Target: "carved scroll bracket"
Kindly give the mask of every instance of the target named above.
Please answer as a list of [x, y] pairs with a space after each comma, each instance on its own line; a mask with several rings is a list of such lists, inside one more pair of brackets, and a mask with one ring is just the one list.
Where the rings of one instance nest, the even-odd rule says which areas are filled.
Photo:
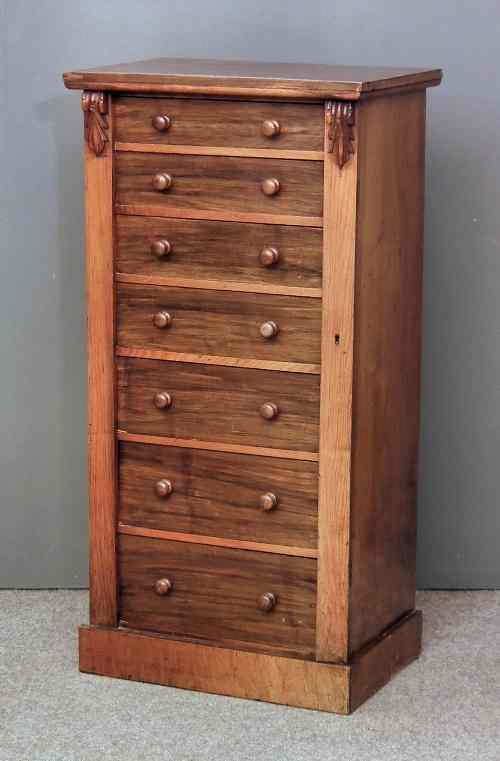
[[97, 157], [104, 151], [105, 146], [108, 141], [108, 122], [107, 118], [108, 108], [108, 97], [105, 93], [84, 91], [81, 98], [81, 106], [84, 113], [84, 133], [87, 144]]
[[327, 101], [326, 106], [327, 138], [328, 138], [327, 147], [328, 152], [333, 153], [337, 164], [340, 169], [346, 164], [350, 157], [354, 152], [354, 133], [355, 111], [352, 103], [348, 101]]

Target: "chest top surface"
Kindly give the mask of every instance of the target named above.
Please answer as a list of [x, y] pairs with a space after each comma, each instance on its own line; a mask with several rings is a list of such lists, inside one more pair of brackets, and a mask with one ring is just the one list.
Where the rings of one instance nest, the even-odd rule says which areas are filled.
[[375, 91], [414, 89], [438, 85], [442, 77], [441, 69], [378, 67], [288, 63], [269, 63], [245, 61], [177, 58], [160, 58], [64, 73], [64, 84], [70, 89], [93, 89], [115, 91], [157, 92], [161, 93], [229, 95], [244, 97], [279, 97], [305, 99], [337, 98], [356, 100]]

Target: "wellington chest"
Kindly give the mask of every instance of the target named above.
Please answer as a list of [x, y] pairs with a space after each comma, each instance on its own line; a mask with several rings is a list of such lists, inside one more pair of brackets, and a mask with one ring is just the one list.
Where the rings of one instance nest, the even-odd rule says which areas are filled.
[[90, 534], [90, 625], [80, 628], [80, 669], [85, 672], [349, 714], [420, 652], [421, 616], [415, 609], [415, 541], [426, 88], [440, 83], [441, 71], [161, 59], [64, 74], [66, 87], [82, 90], [85, 162], [88, 325]]

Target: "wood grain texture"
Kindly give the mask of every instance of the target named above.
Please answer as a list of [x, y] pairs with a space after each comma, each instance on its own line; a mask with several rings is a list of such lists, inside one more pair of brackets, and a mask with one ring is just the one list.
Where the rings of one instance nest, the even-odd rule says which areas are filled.
[[217, 355], [192, 354], [153, 349], [128, 348], [116, 347], [116, 356], [150, 359], [159, 359], [171, 361], [246, 368], [270, 370], [277, 370], [283, 372], [314, 374], [320, 374], [320, 365], [252, 359], [237, 357], [229, 357]]
[[[167, 209], [184, 209], [192, 211], [260, 213], [318, 217], [322, 216], [322, 200], [323, 168], [321, 162], [203, 156], [188, 156], [117, 152], [115, 156], [116, 202], [120, 204], [146, 205], [151, 204]], [[159, 173], [168, 173], [173, 179], [172, 187], [166, 192], [157, 192], [152, 185], [152, 177]], [[273, 196], [264, 196], [260, 184], [269, 177], [277, 178], [281, 187], [280, 192]]]
[[250, 98], [262, 97], [322, 100], [332, 98], [358, 99], [365, 93], [385, 90], [433, 86], [440, 83], [442, 76], [441, 69], [401, 69], [385, 67], [347, 66], [318, 64], [272, 63], [241, 61], [159, 58], [150, 60], [99, 68], [65, 73], [64, 82], [69, 89], [99, 89], [117, 92], [160, 92], [173, 94], [231, 96]]
[[[317, 299], [182, 288], [119, 284], [117, 291], [118, 310], [117, 341], [120, 347], [144, 347], [169, 351], [283, 362], [320, 364], [321, 304]], [[262, 337], [260, 327], [270, 320], [280, 328], [278, 334], [271, 338]], [[161, 329], [155, 326], [152, 318], [162, 311], [171, 316], [171, 326]]]
[[[92, 624], [115, 625], [117, 618], [117, 582], [115, 544], [116, 504], [117, 500], [115, 422], [114, 345], [113, 242], [112, 189], [113, 182], [111, 143], [104, 140], [101, 150], [96, 153], [94, 142], [84, 143], [86, 202], [85, 218], [86, 226], [86, 279], [88, 314], [87, 326], [88, 336], [88, 448], [90, 567], [90, 620]], [[107, 128], [111, 137], [113, 128], [112, 119], [108, 116]]]
[[[192, 450], [184, 448], [152, 446], [121, 442], [120, 447], [120, 502], [119, 521], [129, 525], [233, 539], [244, 539], [257, 542], [313, 548], [317, 548], [317, 507], [318, 469], [315, 463], [301, 462], [272, 458]], [[167, 499], [160, 499], [153, 488], [160, 478], [167, 478], [172, 482], [173, 492]], [[270, 511], [264, 511], [259, 502], [261, 495], [269, 492], [277, 494], [278, 506]]]
[[413, 609], [415, 597], [416, 483], [419, 407], [421, 292], [423, 224], [425, 111], [425, 92], [369, 101], [359, 108], [359, 180], [355, 298], [355, 329], [354, 362], [351, 545], [351, 575], [349, 633], [350, 651], [355, 651], [407, 611]]
[[350, 671], [349, 710], [353, 711], [392, 679], [394, 675], [418, 657], [421, 651], [422, 631], [422, 615], [420, 611], [412, 611], [383, 632], [380, 637], [355, 654], [350, 661]]
[[295, 460], [300, 460], [306, 462], [319, 462], [319, 453], [296, 450], [289, 450], [259, 446], [253, 446], [207, 441], [202, 441], [198, 439], [183, 439], [164, 436], [134, 434], [118, 429], [117, 434], [117, 440], [163, 446], [171, 446], [208, 451], [224, 452], [257, 456]]
[[[171, 634], [200, 637], [221, 643], [227, 638], [273, 645], [306, 648], [312, 653], [314, 648], [316, 560], [178, 542], [119, 535], [120, 600], [120, 618], [122, 626]], [[266, 592], [273, 592], [278, 600], [276, 607], [267, 613], [258, 608], [259, 597]], [[173, 586], [171, 593], [160, 598], [154, 591], [155, 580], [164, 577], [169, 578]]]
[[148, 635], [123, 629], [107, 629], [80, 627], [80, 671], [85, 672], [206, 692], [318, 710], [348, 713], [349, 667], [317, 663], [313, 661], [227, 648], [176, 640], [163, 636]]
[[[322, 233], [321, 229], [271, 225], [247, 224], [228, 222], [141, 217], [116, 215], [116, 272], [122, 274], [137, 274], [161, 277], [222, 281], [228, 286], [234, 283], [261, 285], [272, 288], [278, 286], [321, 289], [322, 253]], [[263, 267], [259, 261], [259, 254], [265, 247], [275, 247], [279, 253], [279, 261], [273, 267]], [[173, 248], [167, 258], [159, 259], [151, 253], [151, 244], [158, 239], [167, 239]]]
[[276, 555], [284, 555], [317, 559], [317, 550], [289, 545], [266, 544], [242, 539], [229, 539], [206, 535], [194, 534], [132, 526], [122, 523], [118, 523], [118, 533], [131, 536], [136, 536], [156, 539], [190, 543], [214, 547], [219, 547], [270, 553]]
[[[315, 452], [318, 448], [319, 399], [319, 376], [311, 375], [170, 362], [163, 361], [119, 358], [118, 364], [119, 406], [119, 427], [131, 433], [156, 435], [182, 439], [195, 439], [221, 443]], [[154, 394], [167, 390], [173, 397], [172, 407], [167, 410], [157, 410], [153, 403]], [[264, 420], [259, 413], [260, 406], [270, 400], [279, 406], [280, 412], [276, 420]]]
[[293, 150], [283, 150], [268, 148], [248, 148], [216, 147], [184, 145], [161, 145], [146, 143], [115, 142], [114, 147], [115, 151], [121, 151], [147, 153], [179, 154], [183, 155], [243, 157], [264, 158], [278, 158], [294, 160], [302, 160], [323, 161], [323, 151]]
[[395, 673], [415, 659], [420, 652], [421, 628], [421, 617], [418, 611], [396, 624], [381, 637], [354, 657], [350, 665], [329, 664], [289, 657], [270, 655], [260, 652], [245, 652], [243, 642], [238, 650], [185, 641], [176, 641], [164, 636], [147, 635], [125, 630], [81, 627], [79, 633], [80, 655], [80, 670], [84, 672], [233, 696], [343, 714], [348, 714], [391, 679]]
[[[222, 146], [270, 149], [312, 150], [323, 151], [323, 115], [321, 105], [308, 104], [247, 102], [201, 99], [117, 97], [114, 101], [115, 137], [116, 141], [160, 144], [198, 146]], [[280, 126], [279, 134], [271, 138], [265, 136], [262, 131], [262, 125], [265, 120], [277, 120]], [[168, 115], [172, 124], [166, 132], [160, 132], [152, 126], [152, 119], [158, 115]]]
[[321, 228], [323, 224], [323, 217], [304, 216], [247, 212], [236, 212], [231, 209], [227, 210], [208, 211], [203, 209], [192, 210], [187, 208], [161, 205], [157, 203], [121, 203], [115, 205], [116, 214], [128, 214], [136, 216], [159, 217], [200, 220], [223, 221], [245, 223], [253, 223], [275, 225], [289, 225], [293, 226]]
[[202, 280], [161, 276], [157, 276], [126, 274], [116, 274], [115, 282], [129, 283], [133, 284], [146, 285], [172, 286], [176, 287], [239, 292], [248, 293], [261, 293], [281, 295], [296, 296], [319, 299], [322, 295], [322, 288], [309, 288], [282, 286], [274, 286], [270, 284], [254, 284], [216, 280]]
[[[324, 230], [322, 350], [319, 489], [318, 622], [317, 632], [317, 656], [319, 660], [345, 662], [348, 656], [349, 588], [349, 562], [352, 400], [354, 291], [357, 172], [357, 151], [347, 165], [340, 169], [333, 153], [325, 153], [325, 225]], [[325, 144], [329, 139], [329, 124], [325, 124]]]

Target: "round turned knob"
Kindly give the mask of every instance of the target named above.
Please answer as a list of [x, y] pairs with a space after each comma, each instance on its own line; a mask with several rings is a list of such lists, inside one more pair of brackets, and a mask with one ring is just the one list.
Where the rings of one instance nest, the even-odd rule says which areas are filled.
[[280, 255], [278, 249], [271, 247], [266, 247], [259, 253], [259, 260], [262, 266], [266, 267], [270, 267], [276, 264], [280, 260]]
[[172, 321], [172, 317], [168, 312], [164, 311], [159, 311], [154, 315], [153, 320], [154, 325], [159, 329], [163, 329], [167, 328], [171, 325]]
[[169, 594], [173, 588], [173, 584], [171, 580], [167, 578], [163, 578], [156, 581], [154, 587], [155, 592], [160, 596], [164, 596]]
[[164, 173], [159, 173], [154, 175], [152, 179], [152, 184], [154, 189], [160, 192], [164, 192], [170, 189], [173, 183], [173, 180], [170, 174]]
[[261, 184], [261, 189], [263, 193], [267, 196], [272, 196], [278, 194], [280, 190], [280, 183], [278, 179], [274, 178], [268, 178], [263, 180]]
[[262, 509], [266, 511], [270, 511], [276, 508], [278, 504], [279, 498], [273, 493], [269, 492], [264, 494], [260, 496], [260, 505]]
[[156, 495], [160, 498], [167, 498], [173, 491], [173, 486], [171, 481], [167, 479], [162, 479], [157, 481], [155, 485], [155, 491]]
[[274, 337], [279, 333], [279, 328], [277, 324], [273, 321], [267, 321], [262, 323], [259, 330], [262, 337], [269, 339]]
[[278, 406], [274, 403], [270, 402], [265, 402], [260, 408], [260, 413], [263, 418], [267, 420], [271, 420], [277, 417], [279, 410]]
[[167, 392], [157, 392], [154, 397], [154, 404], [157, 409], [168, 409], [172, 404], [172, 399], [171, 395]]
[[269, 612], [276, 606], [277, 602], [277, 598], [275, 594], [271, 592], [266, 592], [260, 596], [258, 602], [258, 606], [261, 610], [265, 612]]
[[262, 134], [267, 137], [271, 138], [279, 135], [281, 127], [278, 121], [271, 119], [267, 119], [262, 124]]
[[171, 120], [169, 116], [165, 115], [155, 115], [152, 120], [152, 125], [157, 131], [161, 132], [165, 132], [170, 128], [171, 124]]
[[153, 241], [151, 245], [151, 251], [153, 255], [159, 258], [163, 258], [168, 257], [172, 250], [172, 245], [168, 240], [164, 239], [158, 239]]

